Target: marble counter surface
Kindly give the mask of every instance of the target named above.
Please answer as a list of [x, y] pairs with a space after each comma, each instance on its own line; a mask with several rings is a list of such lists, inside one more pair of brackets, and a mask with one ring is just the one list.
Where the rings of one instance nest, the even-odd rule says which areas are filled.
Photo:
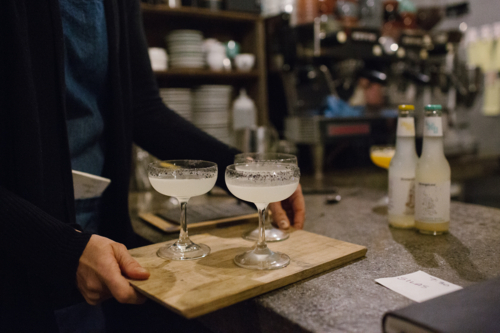
[[[408, 274], [420, 270], [460, 286], [465, 286], [500, 275], [500, 209], [456, 202], [452, 202], [450, 233], [442, 236], [422, 235], [413, 230], [389, 229], [384, 210], [373, 207], [383, 195], [383, 190], [340, 188], [343, 200], [336, 204], [325, 204], [325, 195], [306, 195], [306, 219], [305, 230], [341, 240], [366, 246], [368, 250], [366, 257], [302, 281], [204, 316], [197, 319], [212, 331], [217, 332], [381, 332], [381, 319], [385, 312], [412, 304], [412, 301], [376, 283], [374, 279]], [[165, 201], [150, 193], [132, 193], [131, 198], [131, 215], [136, 217], [137, 211], [156, 209]], [[177, 237], [165, 234], [134, 217], [133, 224], [137, 233], [152, 242], [158, 242]], [[197, 200], [213, 200], [218, 198], [211, 197]]]

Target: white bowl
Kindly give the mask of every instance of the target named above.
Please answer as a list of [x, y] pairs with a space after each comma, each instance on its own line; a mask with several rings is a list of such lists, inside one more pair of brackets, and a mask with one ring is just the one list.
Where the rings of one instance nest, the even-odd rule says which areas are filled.
[[240, 54], [236, 55], [234, 59], [237, 70], [242, 71], [249, 71], [253, 68], [255, 61], [255, 55], [246, 53], [242, 54]]

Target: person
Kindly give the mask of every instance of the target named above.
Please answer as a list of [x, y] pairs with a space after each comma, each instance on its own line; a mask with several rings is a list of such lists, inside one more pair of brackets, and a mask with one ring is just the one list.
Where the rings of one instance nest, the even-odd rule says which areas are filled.
[[[131, 151], [133, 142], [160, 159], [200, 159], [216, 162], [219, 166], [218, 185], [224, 187], [224, 167], [232, 162], [237, 151], [199, 130], [162, 104], [151, 68], [141, 23], [139, 0], [0, 0], [0, 190], [0, 248], [3, 254], [0, 259], [0, 332], [34, 332], [72, 330], [64, 325], [84, 318], [83, 313], [88, 312], [95, 318], [106, 315], [106, 311], [95, 313], [87, 307], [72, 312], [66, 310], [85, 304], [107, 304], [106, 299], [113, 298], [120, 303], [141, 304], [145, 298], [129, 285], [126, 278], [147, 279], [150, 274], [128, 254], [127, 249], [138, 244], [128, 216], [128, 188], [131, 164]], [[110, 179], [111, 183], [100, 197], [75, 201], [71, 169], [87, 172]], [[300, 229], [304, 222], [304, 199], [300, 188], [285, 202], [270, 205], [276, 222], [285, 229], [291, 224]], [[77, 331], [98, 331], [82, 322]]]

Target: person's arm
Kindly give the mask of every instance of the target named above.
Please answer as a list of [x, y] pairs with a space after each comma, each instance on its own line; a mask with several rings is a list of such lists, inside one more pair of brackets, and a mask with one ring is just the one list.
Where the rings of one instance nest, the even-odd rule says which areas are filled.
[[160, 98], [158, 88], [151, 66], [139, 8], [139, 1], [129, 1], [130, 5], [129, 40], [131, 63], [131, 81], [133, 85], [133, 94], [132, 98], [134, 117], [134, 141], [141, 147], [160, 159], [193, 159], [211, 161], [218, 164], [218, 174], [217, 185], [225, 189], [224, 174], [226, 166], [233, 163], [234, 154], [240, 153], [237, 149], [230, 147], [204, 132], [165, 106]]
[[124, 245], [112, 241], [106, 238], [77, 231], [73, 227], [58, 220], [39, 208], [10, 191], [0, 185], [0, 233], [1, 237], [0, 248], [4, 255], [9, 256], [10, 262], [16, 263], [16, 267], [6, 267], [2, 269], [17, 269], [22, 274], [30, 275], [44, 281], [43, 285], [52, 285], [60, 295], [72, 296], [76, 286], [89, 304], [96, 304], [112, 296], [122, 303], [140, 303], [145, 299], [129, 285], [124, 276], [136, 279], [145, 279], [149, 277], [149, 273], [138, 264], [130, 255]]
[[[160, 159], [198, 159], [211, 161], [218, 164], [218, 174], [217, 185], [227, 190], [224, 178], [226, 166], [234, 163], [234, 155], [240, 153], [239, 149], [232, 148], [200, 130], [191, 123], [167, 108], [162, 102], [151, 66], [139, 8], [139, 1], [131, 1], [130, 32], [130, 50], [132, 70], [134, 121], [134, 139], [137, 144]], [[303, 227], [305, 212], [304, 199], [299, 185], [298, 190], [288, 199], [280, 203], [271, 204], [270, 208], [274, 213], [275, 221], [280, 228], [287, 229], [291, 224], [300, 229]], [[283, 207], [293, 212], [287, 215]]]
[[141, 147], [160, 159], [192, 159], [212, 161], [218, 164], [218, 176], [217, 185], [225, 189], [224, 173], [226, 166], [233, 163], [234, 155], [241, 152], [221, 142], [201, 130], [165, 106], [160, 98], [158, 88], [151, 66], [145, 36], [143, 31], [142, 20], [138, 1], [129, 1], [130, 7], [129, 28], [129, 42], [131, 62], [131, 81], [133, 85], [133, 94], [132, 98], [134, 117], [134, 141]]
[[87, 244], [91, 235], [78, 232], [71, 226], [56, 219], [31, 203], [12, 192], [0, 186], [0, 226], [0, 233], [1, 237], [0, 248], [4, 254], [9, 256], [13, 262], [17, 263], [17, 267], [30, 275], [34, 275], [50, 284], [57, 285], [62, 289], [74, 288], [77, 268], [79, 259]]

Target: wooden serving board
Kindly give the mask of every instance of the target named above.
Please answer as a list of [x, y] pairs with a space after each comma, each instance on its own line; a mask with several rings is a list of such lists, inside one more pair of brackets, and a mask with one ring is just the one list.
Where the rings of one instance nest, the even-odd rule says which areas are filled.
[[[229, 223], [242, 222], [258, 222], [258, 213], [253, 213], [255, 214], [250, 214], [238, 216], [206, 221], [189, 224], [189, 230], [196, 228], [211, 226], [215, 226]], [[180, 232], [180, 225], [176, 223], [168, 221], [157, 215], [152, 213], [139, 213], [139, 217], [143, 220], [149, 223], [163, 231], [167, 233]], [[257, 223], [253, 224], [257, 226]]]
[[259, 295], [298, 281], [364, 256], [367, 251], [366, 247], [341, 241], [301, 230], [292, 232], [289, 239], [281, 242], [267, 244], [272, 250], [288, 254], [291, 259], [290, 265], [282, 269], [262, 271], [240, 268], [234, 264], [233, 259], [236, 255], [250, 249], [255, 244], [241, 238], [242, 232], [253, 226], [247, 224], [221, 229], [214, 229], [206, 233], [190, 237], [194, 242], [209, 245], [212, 251], [206, 258], [190, 261], [167, 261], [156, 256], [156, 251], [165, 243], [160, 243], [130, 250], [131, 255], [151, 273], [150, 279], [144, 281], [130, 280], [131, 284], [144, 295], [187, 318], [193, 318]]

